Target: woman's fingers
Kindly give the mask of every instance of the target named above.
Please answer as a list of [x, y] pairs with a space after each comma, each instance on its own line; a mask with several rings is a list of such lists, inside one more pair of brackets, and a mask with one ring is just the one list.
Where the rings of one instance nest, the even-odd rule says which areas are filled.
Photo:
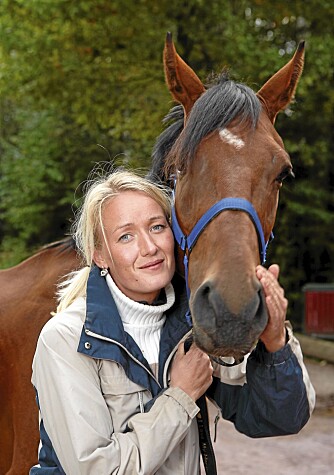
[[262, 285], [268, 311], [268, 323], [260, 338], [265, 345], [268, 351], [276, 351], [285, 345], [285, 323], [288, 302], [284, 295], [284, 291], [278, 282], [279, 270], [279, 266], [275, 264], [268, 268], [268, 270], [261, 266], [256, 267], [256, 274]]

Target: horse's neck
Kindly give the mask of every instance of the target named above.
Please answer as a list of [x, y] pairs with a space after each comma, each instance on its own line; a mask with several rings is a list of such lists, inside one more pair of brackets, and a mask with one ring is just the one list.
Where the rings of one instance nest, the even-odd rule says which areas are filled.
[[11, 287], [24, 287], [36, 285], [44, 285], [53, 284], [57, 282], [59, 278], [77, 268], [79, 263], [77, 254], [74, 249], [67, 249], [62, 252], [57, 248], [51, 248], [42, 250], [20, 263], [7, 269], [0, 270], [0, 288]]

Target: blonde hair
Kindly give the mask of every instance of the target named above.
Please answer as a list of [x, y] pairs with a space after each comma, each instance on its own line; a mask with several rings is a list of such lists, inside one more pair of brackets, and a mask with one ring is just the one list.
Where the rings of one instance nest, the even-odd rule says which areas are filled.
[[170, 221], [171, 207], [171, 203], [170, 196], [166, 188], [161, 185], [156, 184], [145, 178], [133, 172], [125, 170], [116, 170], [105, 176], [100, 176], [96, 179], [89, 181], [85, 191], [83, 204], [77, 213], [72, 228], [72, 234], [76, 244], [77, 248], [82, 256], [85, 267], [66, 276], [65, 280], [58, 285], [58, 290], [57, 294], [59, 303], [57, 311], [65, 310], [77, 297], [86, 295], [86, 290], [87, 282], [91, 266], [95, 265], [93, 259], [94, 252], [100, 245], [101, 236], [100, 231], [104, 234], [104, 229], [102, 221], [102, 213], [104, 205], [114, 197], [125, 191], [138, 191], [146, 194], [160, 205], [168, 221]]

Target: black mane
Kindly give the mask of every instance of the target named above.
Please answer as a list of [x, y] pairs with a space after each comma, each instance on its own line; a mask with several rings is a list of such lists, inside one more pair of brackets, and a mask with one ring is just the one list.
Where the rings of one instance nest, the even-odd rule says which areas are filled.
[[261, 107], [260, 102], [253, 90], [241, 83], [237, 83], [229, 78], [225, 71], [217, 79], [195, 103], [188, 117], [185, 128], [183, 128], [184, 118], [184, 113], [181, 105], [175, 106], [164, 119], [164, 123], [172, 122], [158, 138], [153, 150], [151, 174], [163, 181], [164, 175], [177, 170], [184, 170], [193, 157], [198, 146], [204, 137], [214, 131], [228, 126], [233, 120], [238, 119], [239, 125], [244, 124], [255, 128], [258, 120]]
[[182, 131], [184, 126], [184, 108], [179, 104], [172, 108], [162, 121], [164, 125], [169, 124], [165, 130], [159, 135], [154, 146], [151, 157], [152, 162], [149, 177], [154, 181], [165, 182], [164, 176], [164, 170], [166, 159], [176, 140]]

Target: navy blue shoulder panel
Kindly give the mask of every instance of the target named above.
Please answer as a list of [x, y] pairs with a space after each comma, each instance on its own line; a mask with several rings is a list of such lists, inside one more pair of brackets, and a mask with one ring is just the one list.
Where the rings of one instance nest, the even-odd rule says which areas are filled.
[[125, 346], [127, 344], [125, 331], [117, 308], [105, 278], [100, 275], [100, 269], [94, 265], [90, 272], [87, 284], [87, 296], [86, 300], [87, 304], [85, 326], [89, 330], [95, 333], [106, 337], [118, 341]]
[[[39, 451], [39, 465], [35, 466], [30, 469], [29, 475], [66, 475], [62, 468], [57, 456], [54, 450], [50, 439], [46, 431], [42, 419], [40, 425], [40, 433], [41, 447]], [[36, 399], [38, 407], [39, 407], [38, 395], [36, 395]]]

